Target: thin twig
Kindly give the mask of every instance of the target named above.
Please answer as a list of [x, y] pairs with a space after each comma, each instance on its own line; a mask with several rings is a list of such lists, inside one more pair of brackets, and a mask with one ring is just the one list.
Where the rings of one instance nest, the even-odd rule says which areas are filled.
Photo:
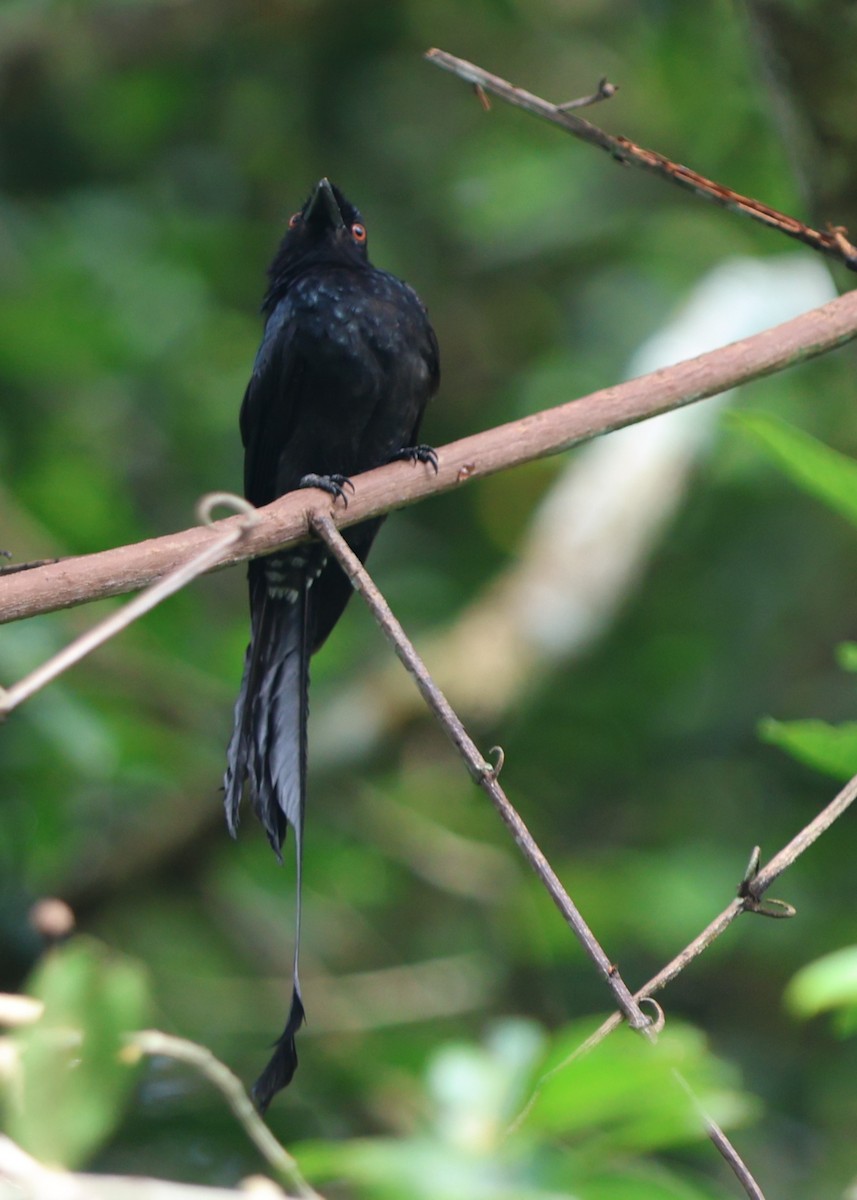
[[[611, 983], [614, 970], [496, 780], [503, 753], [496, 769], [486, 763], [389, 608], [368, 573], [344, 541], [329, 514], [312, 511], [308, 523], [327, 544], [375, 616], [403, 664], [414, 677], [426, 701], [461, 754], [475, 782], [487, 792], [527, 858], [605, 979]], [[742, 883], [740, 894], [702, 932], [632, 996], [637, 1006], [669, 983], [718, 938], [743, 911], [761, 911], [758, 904], [767, 888], [857, 799], [857, 779], [856, 775], [824, 809], [760, 870]], [[614, 1014], [556, 1070], [596, 1045], [628, 1015], [629, 1006], [616, 1000], [622, 1012]], [[594, 947], [587, 945], [587, 936], [592, 937]], [[582, 928], [575, 927], [578, 919]]]
[[[586, 953], [610, 988], [630, 1027], [651, 1041], [656, 1040], [656, 1026], [643, 1012], [637, 999], [631, 995], [616, 966], [612, 964], [498, 782], [498, 773], [505, 759], [501, 748], [494, 747], [491, 753], [497, 753], [497, 766], [487, 763], [447, 700], [435, 683], [418, 653], [364, 566], [353, 552], [327, 513], [316, 510], [308, 512], [308, 524], [326, 544], [366, 603], [402, 663], [414, 679], [425, 701], [463, 758], [473, 779], [489, 797], [512, 835], [517, 846], [540, 880]], [[705, 1112], [683, 1077], [682, 1082], [703, 1117], [706, 1133], [742, 1182], [752, 1200], [765, 1200], [749, 1170], [716, 1122]], [[663, 1014], [659, 1008], [658, 1028], [663, 1026]], [[533, 1096], [525, 1112], [532, 1106]], [[523, 1116], [513, 1126], [518, 1127]]]
[[[736, 899], [689, 944], [659, 972], [635, 992], [635, 999], [640, 1006], [649, 1003], [655, 1004], [653, 995], [679, 974], [691, 961], [702, 953], [746, 908], [745, 900]], [[549, 1080], [569, 1067], [574, 1062], [594, 1049], [612, 1032], [622, 1024], [624, 1016], [621, 1010], [613, 1013], [583, 1042], [566, 1057], [538, 1079], [525, 1105], [511, 1123], [509, 1128], [513, 1131], [523, 1124]]]
[[[854, 776], [824, 809], [760, 870], [754, 869], [742, 882], [739, 897], [731, 902], [699, 935], [635, 993], [635, 998], [640, 1005], [679, 975], [689, 964], [705, 950], [744, 912], [760, 912], [764, 915], [774, 915], [758, 906], [763, 894], [771, 885], [857, 798], [857, 776]], [[553, 1075], [567, 1068], [573, 1061], [591, 1051], [623, 1022], [623, 1012], [613, 1013], [571, 1054], [538, 1081], [530, 1098], [510, 1127], [516, 1128], [524, 1121], [544, 1086]]]
[[701, 1105], [687, 1081], [678, 1070], [674, 1069], [672, 1074], [695, 1108], [711, 1140], [733, 1172], [750, 1200], [765, 1200], [764, 1194], [730, 1140], [717, 1123], [712, 1120]]
[[480, 68], [474, 64], [438, 49], [431, 49], [424, 54], [427, 60], [473, 85], [558, 126], [579, 139], [606, 151], [619, 162], [644, 169], [730, 211], [746, 216], [841, 262], [851, 270], [857, 270], [857, 249], [848, 239], [843, 227], [835, 227], [821, 233], [793, 217], [713, 181], [657, 152], [640, 147], [625, 137], [611, 135], [568, 111], [566, 105], [556, 105]]
[[590, 106], [613, 97], [618, 90], [618, 86], [611, 83], [604, 76], [600, 81], [595, 92], [590, 95], [579, 98], [559, 104], [555, 107], [560, 111], [564, 112]]
[[[783, 324], [698, 357], [454, 442], [439, 450], [439, 471], [413, 469], [411, 464], [393, 463], [355, 478], [357, 492], [344, 512], [337, 512], [336, 522], [341, 528], [434, 495], [463, 487], [465, 483], [566, 449], [600, 435], [689, 404], [807, 360], [848, 342], [857, 337], [857, 290]], [[217, 537], [212, 529], [196, 528], [147, 541], [75, 558], [0, 579], [0, 624], [145, 587], [186, 561]], [[258, 522], [242, 541], [223, 552], [215, 567], [224, 566], [306, 540], [306, 492], [292, 492], [260, 510]], [[224, 532], [242, 520], [230, 517], [215, 527]]]
[[[739, 899], [733, 901], [686, 947], [634, 994], [638, 1004], [651, 999], [653, 994], [663, 988], [684, 970], [691, 961], [702, 953], [746, 908], [744, 901]], [[613, 1012], [583, 1043], [539, 1081], [538, 1088], [551, 1077], [596, 1047], [609, 1034], [622, 1024], [623, 1016], [622, 1012]]]
[[748, 881], [747, 888], [750, 895], [759, 899], [763, 894], [784, 871], [793, 864], [800, 855], [847, 810], [857, 797], [857, 774], [844, 786], [833, 800], [755, 875]]
[[321, 511], [312, 511], [307, 515], [310, 526], [326, 544], [366, 603], [402, 663], [415, 680], [424, 699], [463, 758], [474, 781], [488, 795], [513, 837], [519, 849], [538, 877], [599, 973], [608, 985], [632, 1028], [645, 1031], [651, 1023], [634, 999], [615, 966], [607, 956], [498, 782], [495, 768], [485, 760], [447, 700], [435, 683], [413, 645], [360, 561], [345, 541], [329, 515]]
[[[708, 1116], [697, 1101], [696, 1106], [700, 1113], [707, 1135], [732, 1171], [750, 1200], [766, 1200], [763, 1192], [741, 1156], [722, 1128]], [[675, 1074], [690, 1091], [682, 1077], [676, 1072]]]
[[154, 1030], [143, 1030], [130, 1035], [127, 1041], [126, 1055], [140, 1054], [165, 1057], [191, 1065], [207, 1078], [223, 1095], [235, 1116], [271, 1168], [292, 1191], [293, 1195], [304, 1200], [323, 1200], [304, 1178], [296, 1161], [277, 1140], [262, 1120], [238, 1077], [204, 1046]]
[[[663, 988], [720, 936], [738, 916], [745, 912], [759, 911], [758, 904], [764, 893], [783, 872], [789, 867], [844, 813], [857, 797], [857, 775], [855, 775], [826, 807], [762, 868], [743, 883], [739, 897], [731, 902], [699, 935], [634, 994], [638, 1002]], [[591, 1049], [622, 1023], [622, 1013], [613, 1013], [569, 1058], [567, 1062]], [[773, 915], [763, 909], [761, 915]]]
[[211, 509], [215, 506], [225, 505], [242, 512], [241, 523], [231, 527], [192, 558], [153, 584], [134, 599], [77, 638], [23, 679], [8, 689], [0, 687], [0, 720], [4, 719], [10, 712], [97, 648], [116, 635], [168, 597], [208, 570], [221, 559], [225, 552], [240, 541], [256, 521], [256, 510], [242, 498], [228, 493], [215, 493], [202, 498], [196, 512], [203, 524], [210, 524]]

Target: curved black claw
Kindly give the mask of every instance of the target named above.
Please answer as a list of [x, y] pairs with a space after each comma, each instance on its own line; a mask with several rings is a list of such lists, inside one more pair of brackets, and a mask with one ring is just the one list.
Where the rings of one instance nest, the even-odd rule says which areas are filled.
[[347, 487], [354, 493], [354, 486], [350, 478], [341, 474], [318, 475], [310, 472], [300, 480], [299, 488], [317, 488], [326, 492], [336, 499], [342, 499], [344, 507], [348, 507], [348, 498], [345, 491]]
[[414, 446], [402, 448], [393, 454], [390, 461], [404, 460], [414, 463], [418, 462], [430, 464], [436, 474], [438, 470], [438, 457], [434, 448], [426, 444], [419, 444]]

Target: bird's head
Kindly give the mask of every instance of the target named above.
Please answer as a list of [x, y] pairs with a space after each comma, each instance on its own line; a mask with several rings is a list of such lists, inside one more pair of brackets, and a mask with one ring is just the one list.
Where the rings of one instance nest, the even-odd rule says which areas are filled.
[[357, 208], [351, 204], [339, 189], [326, 178], [322, 178], [314, 188], [302, 208], [290, 218], [286, 232], [269, 270], [271, 293], [277, 292], [305, 269], [318, 264], [340, 264], [359, 268], [367, 264], [367, 232]]

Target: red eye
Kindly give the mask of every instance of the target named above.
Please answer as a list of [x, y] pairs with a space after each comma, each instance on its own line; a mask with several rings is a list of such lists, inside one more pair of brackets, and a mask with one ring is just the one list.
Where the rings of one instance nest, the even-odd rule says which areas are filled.
[[300, 212], [295, 212], [290, 218], [288, 224], [289, 229], [294, 229], [302, 217]]
[[367, 239], [367, 232], [364, 226], [358, 222], [351, 225], [351, 233], [354, 240], [357, 244], [364, 244]]

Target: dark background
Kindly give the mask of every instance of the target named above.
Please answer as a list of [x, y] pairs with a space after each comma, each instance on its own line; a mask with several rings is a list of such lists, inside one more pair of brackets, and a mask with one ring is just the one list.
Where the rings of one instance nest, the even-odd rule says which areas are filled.
[[[443, 383], [423, 430], [435, 445], [617, 381], [634, 350], [670, 320], [689, 289], [722, 260], [802, 253], [793, 244], [611, 160], [498, 101], [487, 115], [466, 86], [421, 61], [436, 44], [556, 101], [590, 91], [604, 74], [622, 88], [592, 119], [768, 203], [817, 221], [847, 219], [846, 92], [832, 69], [824, 131], [800, 119], [818, 52], [798, 26], [801, 6], [756, 7], [764, 37], [733, 4], [449, 0], [118, 3], [5, 3], [0, 17], [0, 544], [19, 560], [99, 550], [187, 526], [200, 493], [241, 487], [237, 412], [257, 342], [264, 269], [288, 217], [325, 173], [363, 210], [373, 261], [411, 281], [429, 306], [442, 349]], [[835, 644], [854, 635], [854, 531], [795, 489], [722, 422], [609, 628], [581, 654], [559, 654], [488, 718], [460, 700], [479, 745], [505, 747], [505, 786], [628, 982], [638, 987], [730, 900], [753, 844], [772, 854], [831, 797], [836, 786], [758, 740], [763, 716], [848, 718], [854, 683], [835, 666]], [[243, 570], [199, 581], [14, 714], [2, 732], [0, 987], [18, 987], [40, 950], [25, 915], [39, 895], [65, 896], [85, 929], [146, 964], [156, 1002], [152, 1023], [203, 1043], [251, 1080], [284, 1013], [291, 951], [292, 863], [279, 870], [249, 815], [236, 846], [225, 835], [218, 791], [247, 630]], [[607, 1007], [605, 992], [437, 728], [414, 708], [368, 732], [342, 698], [386, 661], [389, 652], [357, 602], [315, 663], [303, 969], [309, 1017], [296, 1084], [271, 1112], [271, 1126], [289, 1143], [412, 1129], [427, 1061], [445, 1042], [478, 1041], [495, 1017], [521, 1014], [551, 1028]], [[764, 1106], [740, 1146], [777, 1195], [839, 1196], [854, 1172], [857, 1054], [821, 1020], [801, 1024], [783, 1007], [784, 988], [801, 965], [854, 939], [853, 821], [818, 843], [775, 889], [799, 908], [797, 921], [743, 920], [665, 993], [666, 1011], [697, 1024]], [[373, 573], [409, 632], [440, 637], [518, 554], [536, 505], [568, 462], [555, 458], [394, 515], [372, 554]], [[210, 1090], [176, 1070], [144, 1079], [131, 1116], [96, 1165], [228, 1184], [257, 1164]], [[786, 417], [847, 453], [854, 453], [853, 355], [849, 350], [745, 389], [739, 403]], [[108, 609], [97, 605], [0, 630], [0, 670], [8, 684]], [[848, 45], [853, 19], [842, 15], [834, 38]]]

